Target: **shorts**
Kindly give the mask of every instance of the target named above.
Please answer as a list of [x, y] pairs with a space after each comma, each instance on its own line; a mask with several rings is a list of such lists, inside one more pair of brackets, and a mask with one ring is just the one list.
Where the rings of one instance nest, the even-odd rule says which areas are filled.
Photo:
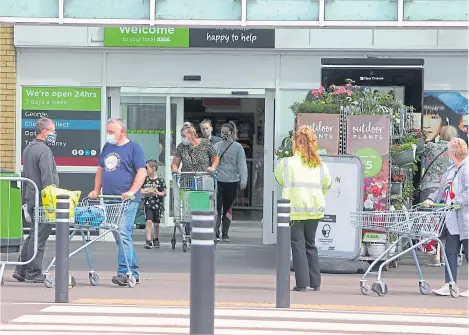
[[160, 223], [160, 213], [159, 209], [154, 209], [146, 208], [145, 206], [144, 210], [146, 219], [146, 221], [151, 221], [154, 223]]

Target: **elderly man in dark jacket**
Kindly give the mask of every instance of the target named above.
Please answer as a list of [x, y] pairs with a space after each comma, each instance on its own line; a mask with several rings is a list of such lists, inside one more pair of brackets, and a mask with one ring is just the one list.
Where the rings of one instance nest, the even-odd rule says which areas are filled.
[[[52, 185], [59, 186], [59, 179], [53, 154], [51, 149], [47, 144], [51, 145], [55, 144], [56, 137], [55, 126], [54, 122], [48, 118], [42, 118], [37, 121], [35, 128], [36, 138], [27, 145], [23, 152], [23, 176], [32, 180], [37, 186], [40, 191], [46, 187]], [[22, 266], [17, 266], [12, 277], [21, 282], [40, 283], [44, 283], [44, 276], [42, 273], [42, 264], [46, 242], [53, 226], [49, 224], [38, 223], [38, 251], [35, 258], [29, 263]], [[35, 228], [33, 222], [28, 236], [25, 240], [20, 253], [20, 261], [28, 261], [34, 256], [34, 232]], [[31, 184], [25, 183], [23, 190], [23, 202], [26, 206], [28, 215], [34, 218], [34, 208], [35, 190]]]

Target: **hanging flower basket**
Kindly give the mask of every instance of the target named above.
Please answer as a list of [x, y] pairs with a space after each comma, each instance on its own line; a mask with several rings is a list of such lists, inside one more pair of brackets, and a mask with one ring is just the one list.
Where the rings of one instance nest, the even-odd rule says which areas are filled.
[[392, 154], [392, 158], [393, 164], [397, 165], [398, 166], [404, 166], [413, 164], [414, 160], [414, 153], [412, 149], [408, 150], [402, 151]]
[[391, 194], [396, 195], [401, 195], [402, 193], [402, 183], [400, 182], [391, 182], [391, 191], [390, 189]]

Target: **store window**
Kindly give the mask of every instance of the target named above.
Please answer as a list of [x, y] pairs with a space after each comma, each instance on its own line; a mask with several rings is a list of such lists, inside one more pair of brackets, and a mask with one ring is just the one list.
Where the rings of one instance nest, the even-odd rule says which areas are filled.
[[58, 17], [58, 1], [56, 0], [0, 0], [0, 16], [11, 17], [28, 17], [37, 18]]
[[241, 0], [205, 0], [201, 1], [195, 0], [165, 0], [163, 1], [157, 1], [156, 8], [156, 19], [179, 20], [241, 20]]
[[[149, 6], [150, 0], [127, 0], [123, 1], [109, 0], [92, 0], [94, 1], [78, 0], [72, 1], [64, 1], [64, 17], [67, 18], [112, 19], [149, 19]], [[49, 1], [54, 1], [58, 4], [58, 0], [46, 0]], [[38, 2], [43, 2], [42, 0], [38, 0]]]
[[[170, 163], [165, 160], [165, 154], [166, 114], [166, 105], [164, 101], [160, 102], [151, 102], [143, 97], [121, 97], [121, 116], [127, 125], [129, 138], [138, 143], [142, 146], [146, 160], [151, 159], [155, 159], [160, 163], [159, 171], [163, 172], [165, 166]], [[176, 104], [171, 104], [171, 137], [172, 141], [170, 147], [170, 157], [174, 152], [176, 116]]]
[[404, 20], [411, 21], [468, 21], [468, 5], [467, 0], [417, 0], [419, 1], [411, 0], [404, 0]]
[[319, 20], [319, 0], [247, 0], [247, 20], [260, 21], [276, 20], [289, 21], [296, 21], [300, 20], [313, 21]]
[[398, 5], [398, 0], [325, 0], [325, 20], [328, 21], [397, 21]]
[[[294, 116], [292, 111], [290, 107], [296, 102], [304, 101], [310, 89], [297, 89], [293, 90], [281, 90], [280, 97], [280, 104], [279, 109], [283, 113], [276, 113], [276, 118], [275, 123], [281, 125], [280, 127], [275, 127], [281, 132], [276, 133], [275, 140], [275, 147], [278, 147], [281, 143], [282, 139], [286, 137], [291, 130], [294, 129]], [[320, 86], [318, 85], [320, 84], [312, 86], [315, 87]]]

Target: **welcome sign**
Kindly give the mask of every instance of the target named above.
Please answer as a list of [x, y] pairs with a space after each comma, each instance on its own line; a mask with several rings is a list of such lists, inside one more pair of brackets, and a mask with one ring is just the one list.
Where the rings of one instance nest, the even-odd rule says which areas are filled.
[[310, 126], [315, 133], [317, 138], [318, 146], [322, 149], [326, 150], [327, 154], [338, 154], [340, 131], [340, 116], [337, 114], [304, 113], [299, 113], [297, 117], [297, 123], [298, 127], [305, 125]]
[[104, 46], [107, 47], [113, 46], [128, 47], [168, 47], [175, 48], [182, 47], [186, 48], [189, 47], [189, 28], [169, 28], [147, 27], [106, 27], [104, 30]]
[[212, 28], [208, 29], [198, 28], [145, 27], [126, 27], [104, 27], [104, 47], [137, 47], [170, 48], [238, 48], [242, 49], [253, 48], [275, 48], [275, 29], [257, 29], [235, 28], [231, 29], [219, 28]]

